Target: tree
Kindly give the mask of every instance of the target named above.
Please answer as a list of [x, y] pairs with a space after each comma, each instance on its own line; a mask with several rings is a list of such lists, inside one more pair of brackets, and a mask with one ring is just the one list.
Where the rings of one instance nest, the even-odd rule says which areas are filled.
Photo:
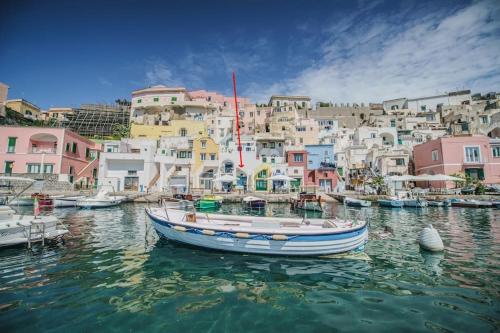
[[130, 133], [130, 129], [129, 127], [122, 124], [114, 124], [112, 130], [114, 139], [119, 139], [123, 138], [128, 137]]

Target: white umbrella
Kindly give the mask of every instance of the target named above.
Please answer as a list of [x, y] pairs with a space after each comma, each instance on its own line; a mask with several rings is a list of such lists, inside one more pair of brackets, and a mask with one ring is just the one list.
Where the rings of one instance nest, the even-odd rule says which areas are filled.
[[452, 176], [441, 174], [437, 174], [435, 175], [431, 175], [430, 177], [432, 181], [464, 181], [464, 179], [462, 178]]
[[223, 182], [232, 182], [237, 180], [237, 178], [231, 175], [224, 175], [215, 179], [214, 180], [214, 181]]
[[269, 180], [286, 181], [291, 181], [295, 180], [294, 178], [284, 175], [279, 174], [271, 177], [267, 178]]

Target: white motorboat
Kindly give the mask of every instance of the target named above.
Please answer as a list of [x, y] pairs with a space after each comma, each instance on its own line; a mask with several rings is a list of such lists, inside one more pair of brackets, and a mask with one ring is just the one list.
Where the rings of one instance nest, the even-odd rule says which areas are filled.
[[77, 207], [90, 209], [111, 207], [116, 206], [122, 203], [126, 198], [125, 196], [121, 196], [109, 195], [109, 191], [106, 189], [100, 189], [96, 196], [83, 198], [76, 201], [76, 205]]
[[345, 197], [344, 200], [344, 204], [348, 206], [355, 207], [369, 207], [371, 206], [371, 202], [366, 200], [357, 199], [355, 198]]
[[[61, 237], [69, 231], [63, 226], [58, 224], [59, 220], [53, 216], [38, 216], [22, 214], [18, 214], [10, 207], [6, 205], [0, 205], [0, 246], [9, 246], [27, 243], [30, 247], [32, 242], [42, 241], [42, 243], [48, 240], [56, 239]], [[25, 178], [2, 176], [0, 179], [2, 181], [24, 181], [29, 185], [7, 202], [8, 205], [19, 204], [20, 206], [19, 196], [34, 183], [34, 180]], [[31, 201], [35, 201], [30, 197]]]
[[7, 206], [0, 206], [0, 246], [8, 246], [28, 243], [30, 246], [33, 242], [57, 239], [68, 233], [68, 230], [61, 225], [58, 225], [58, 219], [54, 216], [37, 216], [21, 214], [23, 215], [16, 214], [14, 210]]
[[52, 197], [54, 201], [54, 206], [55, 208], [76, 207], [77, 205], [77, 201], [80, 200], [87, 198], [84, 196], [72, 196], [68, 197], [60, 196], [56, 196]]
[[159, 208], [147, 208], [146, 212], [150, 218], [157, 232], [161, 235], [171, 240], [204, 248], [245, 253], [304, 256], [314, 256], [341, 253], [362, 250], [368, 239], [368, 225], [366, 221], [355, 220], [325, 219], [308, 219], [227, 215], [190, 212], [182, 210], [163, 207]]

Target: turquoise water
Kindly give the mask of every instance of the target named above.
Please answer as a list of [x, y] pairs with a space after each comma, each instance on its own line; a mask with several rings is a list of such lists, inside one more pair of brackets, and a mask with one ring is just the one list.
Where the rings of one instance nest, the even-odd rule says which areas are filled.
[[[371, 237], [364, 255], [336, 258], [290, 258], [235, 254], [202, 250], [175, 244], [158, 237], [145, 217], [143, 205], [129, 205], [100, 210], [59, 209], [56, 213], [72, 232], [63, 242], [44, 247], [37, 246], [31, 251], [22, 247], [0, 249], [0, 332], [181, 332], [270, 332], [278, 330], [300, 332], [419, 331], [442, 332], [486, 332], [499, 330], [500, 254], [500, 211], [492, 209], [437, 208], [394, 210], [375, 207], [365, 210], [371, 221]], [[420, 230], [429, 221], [438, 229], [447, 249], [441, 254], [422, 253], [415, 241]], [[287, 205], [269, 205], [266, 215], [291, 216]], [[327, 215], [344, 213], [343, 206], [327, 205]], [[244, 213], [235, 205], [224, 205], [223, 212]], [[393, 236], [384, 233], [384, 226], [393, 228]]]

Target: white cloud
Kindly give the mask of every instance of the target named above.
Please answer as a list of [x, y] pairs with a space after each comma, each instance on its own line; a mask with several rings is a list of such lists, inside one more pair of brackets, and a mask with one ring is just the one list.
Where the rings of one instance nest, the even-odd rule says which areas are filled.
[[411, 18], [399, 23], [392, 21], [387, 17], [352, 14], [326, 29], [327, 39], [321, 47], [322, 56], [315, 64], [301, 71], [296, 77], [266, 86], [254, 83], [248, 87], [247, 92], [259, 101], [278, 93], [309, 95], [316, 100], [347, 102], [367, 102], [399, 97], [414, 97], [470, 87], [473, 91], [500, 90], [500, 6], [494, 0], [476, 2], [464, 8], [433, 10], [426, 11], [421, 8], [408, 8], [402, 16]]
[[100, 84], [104, 86], [111, 87], [113, 84], [108, 80], [102, 77], [99, 77], [98, 80]]
[[148, 69], [146, 72], [146, 83], [149, 85], [164, 84], [168, 85], [173, 83], [173, 77], [172, 73], [165, 63], [160, 60], [154, 60], [152, 61], [148, 61]]

